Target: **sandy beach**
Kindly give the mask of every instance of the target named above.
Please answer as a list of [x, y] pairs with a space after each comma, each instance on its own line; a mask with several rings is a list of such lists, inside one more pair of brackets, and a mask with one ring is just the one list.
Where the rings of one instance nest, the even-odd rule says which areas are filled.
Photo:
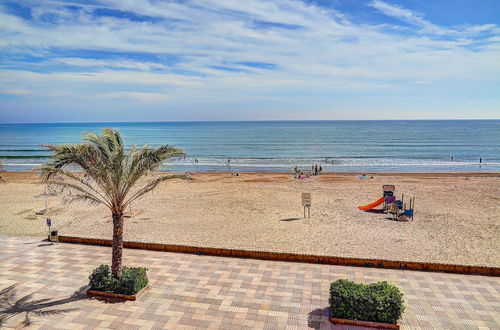
[[[279, 251], [326, 255], [376, 258], [475, 265], [500, 266], [500, 173], [400, 174], [375, 174], [372, 180], [360, 180], [356, 173], [329, 173], [303, 180], [297, 180], [287, 173], [244, 173], [239, 176], [232, 176], [226, 173], [193, 174], [191, 182], [177, 180], [164, 183], [155, 191], [132, 205], [134, 216], [125, 220], [125, 240], [256, 250]], [[63, 204], [60, 196], [47, 198], [49, 209], [43, 216], [34, 213], [45, 208], [45, 197], [36, 197], [43, 192], [45, 187], [34, 173], [3, 172], [6, 184], [0, 184], [0, 234], [41, 237], [47, 234], [45, 219], [49, 216], [61, 235], [103, 238], [111, 238], [112, 230], [110, 212], [102, 206], [91, 206], [81, 203]], [[414, 222], [393, 222], [388, 214], [361, 212], [356, 206], [371, 203], [382, 196], [382, 184], [396, 184], [396, 195], [417, 198]], [[310, 192], [312, 196], [312, 217], [304, 220], [301, 199], [301, 192]]]

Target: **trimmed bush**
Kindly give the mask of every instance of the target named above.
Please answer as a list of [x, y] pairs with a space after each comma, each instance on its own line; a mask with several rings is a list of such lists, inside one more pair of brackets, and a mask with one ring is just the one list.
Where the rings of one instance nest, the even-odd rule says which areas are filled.
[[380, 282], [367, 285], [346, 280], [341, 279], [332, 283], [330, 287], [330, 304], [332, 317], [346, 319], [396, 324], [401, 317], [404, 310], [403, 299], [403, 294], [397, 287], [386, 282]]
[[119, 294], [132, 295], [136, 294], [138, 292], [148, 284], [147, 269], [140, 267], [123, 267], [122, 272], [120, 277], [116, 278], [111, 275], [110, 267], [107, 265], [101, 265], [95, 269], [89, 277], [91, 289], [106, 292], [110, 292]]

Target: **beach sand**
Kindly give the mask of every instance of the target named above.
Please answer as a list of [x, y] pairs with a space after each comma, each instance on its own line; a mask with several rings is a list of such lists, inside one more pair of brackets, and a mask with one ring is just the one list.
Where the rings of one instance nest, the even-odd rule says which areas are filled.
[[[374, 258], [473, 265], [500, 266], [500, 174], [475, 173], [447, 174], [374, 174], [375, 179], [361, 181], [355, 173], [330, 173], [304, 180], [295, 180], [292, 175], [283, 173], [243, 173], [239, 176], [231, 176], [226, 173], [193, 174], [193, 181], [167, 181], [156, 190], [133, 204], [131, 209], [139, 214], [125, 220], [125, 240], [217, 247], [353, 257]], [[111, 238], [112, 228], [110, 212], [104, 206], [92, 206], [77, 202], [67, 205], [63, 204], [60, 197], [48, 197], [49, 211], [42, 216], [34, 213], [45, 208], [45, 197], [33, 197], [42, 193], [44, 188], [35, 174], [3, 172], [7, 184], [0, 184], [0, 233], [12, 235], [43, 236], [47, 234], [45, 219], [50, 217], [54, 226], [64, 235], [101, 238]], [[393, 222], [387, 214], [362, 212], [356, 206], [371, 203], [382, 196], [382, 184], [396, 184], [396, 195], [417, 198], [414, 222]], [[303, 219], [301, 192], [310, 192], [312, 196], [312, 218]]]

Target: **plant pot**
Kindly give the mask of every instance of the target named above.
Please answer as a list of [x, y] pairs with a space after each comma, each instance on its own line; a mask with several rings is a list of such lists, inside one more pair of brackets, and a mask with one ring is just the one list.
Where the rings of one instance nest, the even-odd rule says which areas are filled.
[[400, 326], [397, 324], [383, 323], [367, 321], [355, 320], [344, 319], [338, 318], [333, 318], [334, 317], [330, 318], [331, 323], [338, 324], [366, 327], [384, 329], [395, 329], [399, 330]]
[[151, 287], [148, 284], [147, 286], [141, 289], [140, 291], [133, 295], [120, 294], [116, 293], [100, 291], [99, 290], [87, 289], [87, 295], [90, 296], [97, 296], [116, 299], [134, 301], [147, 290]]

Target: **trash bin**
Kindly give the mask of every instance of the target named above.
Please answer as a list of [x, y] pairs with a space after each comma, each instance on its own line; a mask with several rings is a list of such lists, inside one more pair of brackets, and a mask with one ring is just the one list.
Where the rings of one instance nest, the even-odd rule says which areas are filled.
[[58, 242], [58, 230], [51, 230], [50, 233], [49, 241], [54, 242]]

